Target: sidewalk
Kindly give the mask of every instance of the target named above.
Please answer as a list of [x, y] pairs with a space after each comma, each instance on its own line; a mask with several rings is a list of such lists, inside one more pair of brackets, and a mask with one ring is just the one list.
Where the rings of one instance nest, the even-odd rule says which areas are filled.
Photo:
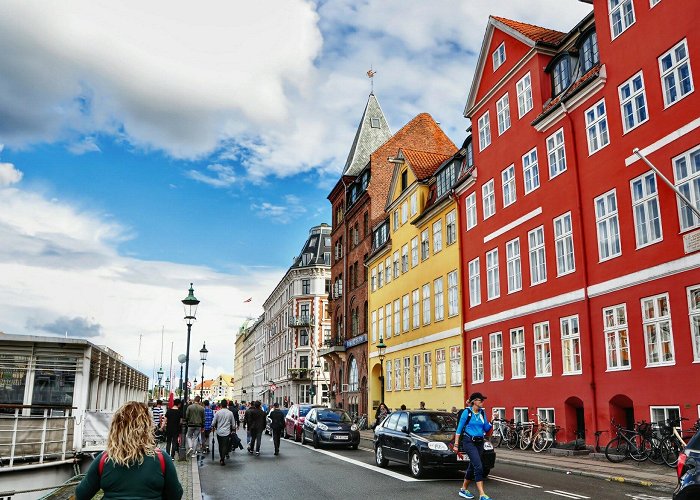
[[[617, 464], [611, 463], [605, 459], [595, 459], [588, 455], [582, 456], [556, 456], [546, 452], [537, 454], [531, 451], [510, 450], [505, 447], [496, 448], [496, 468], [501, 463], [554, 471], [563, 473], [595, 478], [609, 481], [624, 482], [666, 491], [672, 491], [677, 483], [676, 471], [666, 466], [659, 466], [648, 462], [638, 463], [630, 460]], [[360, 431], [361, 437], [360, 447], [373, 449], [373, 430]]]
[[199, 474], [198, 460], [197, 460], [196, 456], [182, 461], [175, 459], [172, 461], [174, 462], [178, 477], [183, 488], [183, 500], [201, 500], [202, 496]]

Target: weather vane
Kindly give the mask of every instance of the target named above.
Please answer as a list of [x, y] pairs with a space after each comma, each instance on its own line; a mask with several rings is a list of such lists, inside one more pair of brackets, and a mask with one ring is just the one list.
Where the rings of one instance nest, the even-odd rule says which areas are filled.
[[374, 76], [377, 72], [372, 69], [372, 67], [367, 71], [367, 75], [370, 80], [371, 84], [371, 94], [373, 94], [373, 78]]

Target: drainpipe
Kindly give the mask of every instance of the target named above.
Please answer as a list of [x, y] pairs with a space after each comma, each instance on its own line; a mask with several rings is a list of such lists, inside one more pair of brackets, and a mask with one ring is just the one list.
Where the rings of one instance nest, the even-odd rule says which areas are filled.
[[[462, 236], [459, 232], [459, 228], [464, 226], [460, 225], [461, 212], [457, 196], [454, 188], [450, 190], [449, 196], [454, 201], [456, 208], [456, 227], [458, 243], [460, 268], [459, 269], [459, 283], [461, 288], [463, 269], [461, 264], [462, 246]], [[460, 322], [460, 333], [462, 348], [462, 359], [465, 360], [461, 365], [466, 368], [466, 360], [468, 360], [466, 347], [467, 343], [466, 333], [464, 330], [464, 324], [466, 317], [466, 308], [463, 306], [466, 300], [464, 296], [465, 292], [463, 288], [460, 291], [460, 295], [463, 300], [461, 301], [460, 308], [462, 312]], [[463, 399], [462, 404], [465, 401], [469, 393], [467, 372], [463, 369], [462, 381], [463, 381]], [[471, 173], [467, 174], [471, 177]]]

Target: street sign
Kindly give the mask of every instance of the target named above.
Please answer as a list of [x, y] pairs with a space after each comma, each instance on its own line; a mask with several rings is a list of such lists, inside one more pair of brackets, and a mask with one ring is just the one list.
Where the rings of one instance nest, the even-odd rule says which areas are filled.
[[192, 387], [192, 384], [189, 380], [187, 383], [187, 387], [190, 388]]
[[278, 387], [274, 384], [271, 384], [270, 389], [271, 392], [275, 392], [277, 388]]

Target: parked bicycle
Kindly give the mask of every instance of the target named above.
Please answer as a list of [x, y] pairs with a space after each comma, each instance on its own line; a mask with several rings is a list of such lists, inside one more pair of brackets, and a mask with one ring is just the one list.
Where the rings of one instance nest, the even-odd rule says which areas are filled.
[[[679, 456], [685, 448], [687, 443], [685, 438], [681, 434], [680, 430], [682, 421], [687, 421], [687, 418], [666, 419], [666, 425], [662, 424], [659, 428], [661, 436], [660, 443], [661, 456], [664, 462], [670, 467], [675, 467], [678, 461]], [[689, 429], [687, 438], [695, 434], [700, 426], [700, 419]]]
[[532, 448], [536, 453], [540, 453], [552, 447], [556, 441], [556, 435], [560, 428], [560, 427], [548, 422], [548, 420], [541, 420], [537, 431], [532, 441]]
[[619, 463], [629, 457], [636, 461], [641, 462], [648, 458], [651, 447], [651, 443], [644, 435], [636, 430], [624, 429], [621, 424], [616, 423], [614, 419], [610, 421], [616, 429], [616, 435], [607, 445], [605, 449], [605, 455], [608, 460], [613, 463]]
[[492, 424], [494, 428], [490, 440], [494, 447], [500, 447], [502, 443], [507, 442], [510, 429], [508, 421], [504, 419], [500, 418], [492, 418]]

